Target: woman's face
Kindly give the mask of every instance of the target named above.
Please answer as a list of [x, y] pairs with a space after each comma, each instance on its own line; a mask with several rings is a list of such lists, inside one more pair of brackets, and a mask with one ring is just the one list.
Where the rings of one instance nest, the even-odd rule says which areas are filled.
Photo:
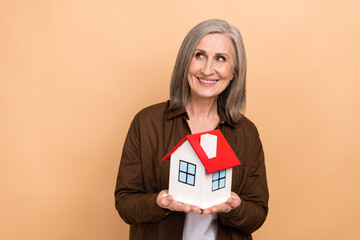
[[221, 92], [226, 88], [235, 75], [233, 73], [234, 69], [234, 51], [232, 42], [229, 37], [223, 34], [219, 34], [209, 34], [203, 37], [196, 48], [190, 63], [188, 73], [188, 81], [191, 93], [190, 94], [191, 97], [201, 98], [216, 99]]

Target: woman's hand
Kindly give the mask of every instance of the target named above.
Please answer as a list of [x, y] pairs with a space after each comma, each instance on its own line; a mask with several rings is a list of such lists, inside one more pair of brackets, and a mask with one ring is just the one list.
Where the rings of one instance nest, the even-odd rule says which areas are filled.
[[174, 200], [173, 196], [168, 194], [168, 190], [162, 190], [158, 195], [156, 202], [162, 208], [168, 209], [172, 211], [176, 211], [188, 213], [188, 212], [193, 211], [199, 214], [201, 214], [201, 209], [198, 207], [191, 205], [181, 203]]
[[203, 214], [214, 214], [223, 212], [226, 213], [230, 212], [233, 209], [239, 207], [241, 203], [241, 199], [240, 198], [236, 193], [232, 192], [231, 191], [231, 195], [228, 199], [227, 202], [221, 204], [215, 205], [202, 211]]

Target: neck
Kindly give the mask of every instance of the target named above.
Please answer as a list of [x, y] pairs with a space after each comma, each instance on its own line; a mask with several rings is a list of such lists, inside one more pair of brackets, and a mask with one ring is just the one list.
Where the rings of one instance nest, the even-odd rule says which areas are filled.
[[216, 98], [212, 99], [205, 99], [195, 98], [190, 95], [189, 99], [186, 103], [185, 108], [189, 115], [189, 118], [202, 119], [210, 118], [219, 116], [218, 115], [217, 110], [217, 100]]

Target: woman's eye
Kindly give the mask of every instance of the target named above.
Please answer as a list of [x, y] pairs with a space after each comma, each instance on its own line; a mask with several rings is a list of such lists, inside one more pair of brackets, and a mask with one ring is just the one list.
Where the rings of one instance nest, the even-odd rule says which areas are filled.
[[195, 57], [198, 58], [204, 58], [204, 54], [199, 52], [195, 54]]
[[221, 61], [226, 61], [226, 58], [222, 56], [220, 56], [216, 58], [218, 59], [216, 60]]

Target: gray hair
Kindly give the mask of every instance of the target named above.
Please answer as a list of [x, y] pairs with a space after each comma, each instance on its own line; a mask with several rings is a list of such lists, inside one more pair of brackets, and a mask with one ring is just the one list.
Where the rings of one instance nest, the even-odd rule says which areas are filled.
[[217, 33], [223, 34], [229, 37], [233, 43], [234, 55], [234, 78], [227, 87], [218, 97], [218, 103], [229, 119], [234, 122], [238, 122], [245, 110], [246, 100], [245, 92], [246, 84], [246, 56], [242, 38], [238, 29], [229, 25], [226, 21], [217, 19], [210, 19], [202, 22], [193, 27], [182, 42], [175, 64], [170, 85], [170, 108], [173, 109], [184, 106], [190, 94], [190, 88], [188, 82], [187, 75], [189, 66], [195, 50], [201, 39], [208, 34]]

